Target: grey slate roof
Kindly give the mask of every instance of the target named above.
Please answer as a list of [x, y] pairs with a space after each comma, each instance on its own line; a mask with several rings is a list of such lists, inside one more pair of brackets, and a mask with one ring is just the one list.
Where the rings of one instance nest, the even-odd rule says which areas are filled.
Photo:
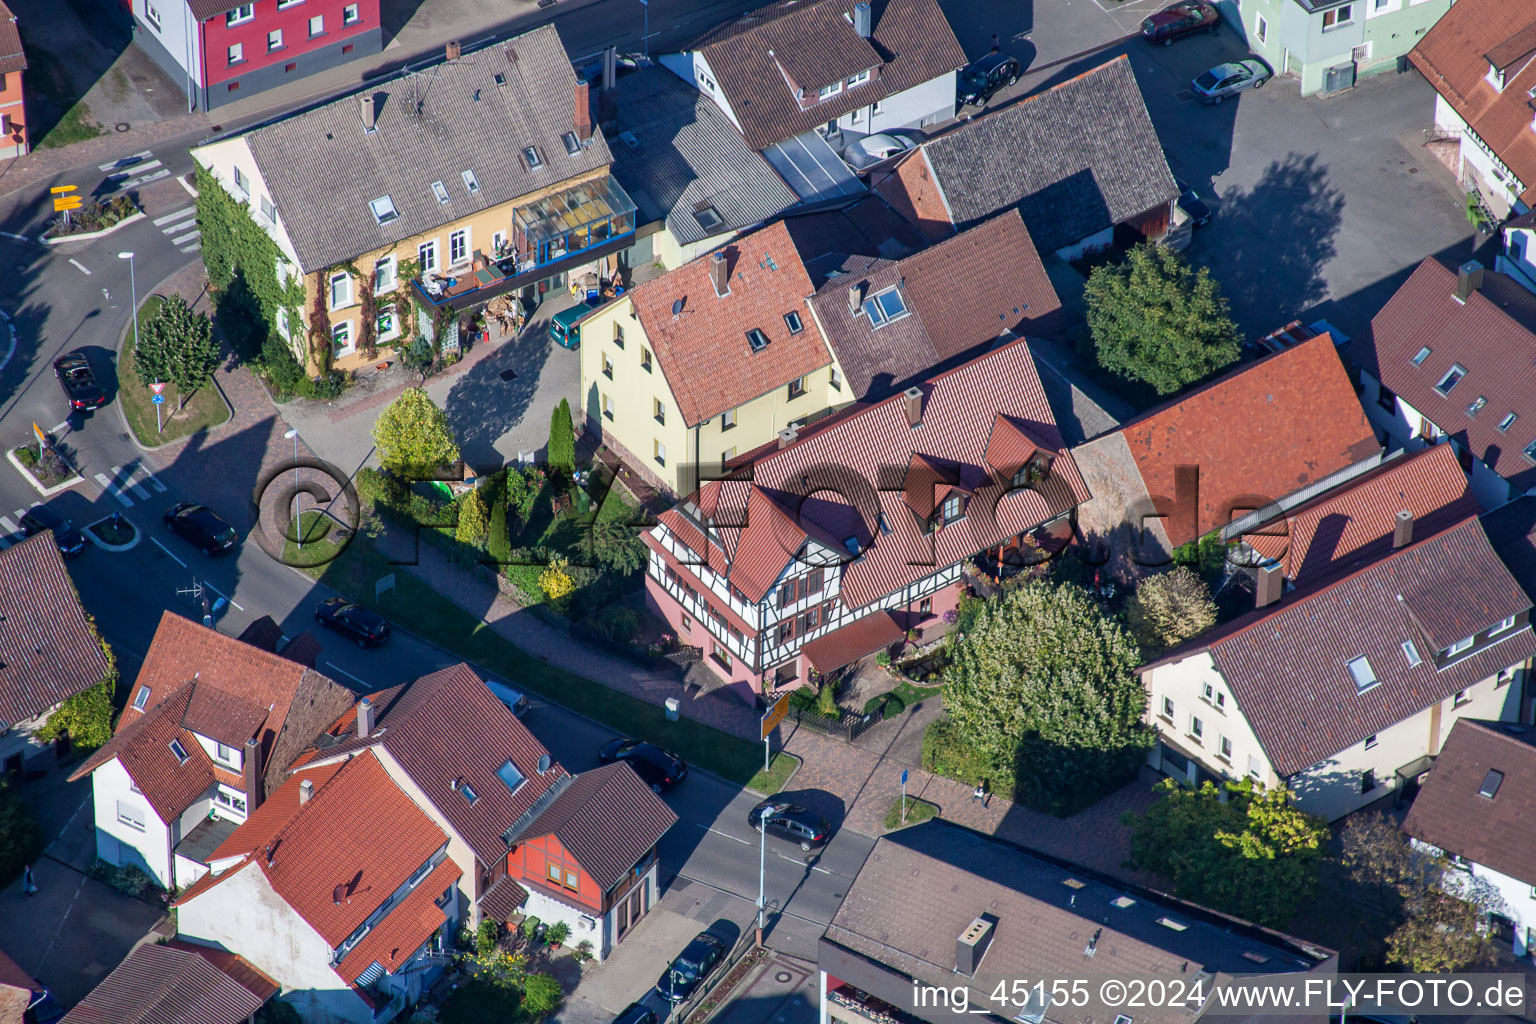
[[1039, 252], [1052, 252], [1176, 198], [1177, 189], [1127, 57], [1121, 56], [1092, 70], [925, 143], [923, 147], [957, 227], [962, 228], [1017, 205]]
[[[576, 77], [556, 30], [548, 25], [424, 70], [375, 83], [364, 90], [252, 130], [245, 136], [305, 272], [319, 270], [612, 163], [602, 133], [595, 131], [588, 145], [569, 156], [561, 136], [574, 128]], [[400, 216], [386, 225], [378, 224], [368, 204], [388, 194]], [[378, 130], [365, 133], [359, 97], [374, 95]], [[543, 167], [527, 171], [519, 154], [530, 144], [542, 150]], [[432, 184], [441, 180], [451, 199], [441, 204], [433, 195]], [[471, 195], [461, 176], [472, 170], [481, 188]], [[490, 239], [474, 239], [482, 248]]]
[[[660, 67], [630, 73], [616, 81], [617, 115], [611, 130], [617, 162], [613, 174], [640, 207], [646, 222], [664, 218], [673, 237], [682, 245], [764, 223], [798, 202], [798, 198], [761, 155], [749, 148], [738, 131], [725, 118], [713, 102]], [[723, 222], [707, 231], [693, 214], [704, 204], [712, 208]]]

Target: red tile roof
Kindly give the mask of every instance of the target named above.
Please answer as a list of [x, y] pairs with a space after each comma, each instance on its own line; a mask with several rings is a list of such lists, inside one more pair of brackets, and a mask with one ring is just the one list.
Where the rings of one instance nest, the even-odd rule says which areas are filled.
[[[115, 759], [119, 761], [164, 824], [176, 821], [188, 807], [206, 794], [215, 779], [213, 763], [202, 747], [183, 727], [182, 722], [197, 687], [196, 683], [188, 682], [179, 686], [146, 712], [137, 715], [70, 775], [71, 782], [83, 777]], [[176, 741], [188, 758], [184, 765], [169, 746]]]
[[[278, 986], [237, 957], [220, 950], [204, 950], [185, 942], [168, 945], [148, 944], [138, 946], [63, 1019], [63, 1024], [242, 1024], [277, 990]], [[265, 996], [253, 991], [244, 981], [262, 979]], [[241, 981], [219, 966], [221, 962], [240, 975]]]
[[101, 681], [109, 671], [108, 662], [97, 641], [51, 533], [44, 532], [0, 551], [0, 721], [13, 725], [45, 713], [59, 703]]
[[28, 67], [19, 31], [16, 17], [4, 3], [0, 3], [0, 74], [24, 71]]
[[677, 815], [647, 786], [627, 763], [620, 762], [579, 774], [538, 817], [530, 828], [518, 835], [518, 842], [552, 834], [604, 891], [620, 881], [677, 821]]
[[[1373, 319], [1370, 333], [1352, 342], [1350, 353], [1356, 364], [1522, 491], [1536, 484], [1536, 462], [1523, 451], [1536, 440], [1536, 297], [1503, 274], [1485, 270], [1482, 289], [1470, 295], [1464, 305], [1452, 297], [1458, 274], [1432, 257], [1423, 261]], [[1436, 388], [1455, 364], [1464, 368], [1465, 376], [1443, 395]], [[1499, 429], [1509, 412], [1517, 416], [1507, 430]], [[1412, 361], [1424, 347], [1430, 351], [1417, 367]], [[1487, 401], [1473, 415], [1468, 412], [1479, 397]]]
[[[1530, 91], [1536, 87], [1536, 61], [1518, 62], [1536, 49], [1531, 42], [1536, 29], [1536, 6], [1505, 0], [1460, 0], [1444, 13], [1410, 53], [1410, 59], [1432, 86], [1525, 186], [1520, 197], [1529, 204], [1536, 199], [1536, 138], [1531, 129]], [[1488, 80], [1491, 61], [1507, 68], [1502, 92]]]
[[1452, 447], [1441, 445], [1397, 458], [1337, 489], [1290, 510], [1285, 516], [1266, 524], [1242, 538], [1261, 555], [1282, 561], [1284, 576], [1300, 584], [1314, 580], [1352, 562], [1380, 557], [1390, 550], [1398, 510], [1413, 512], [1415, 534], [1427, 537], [1478, 513], [1479, 508]]
[[[1231, 522], [1234, 508], [1245, 512], [1279, 499], [1381, 451], [1329, 335], [1323, 334], [1243, 367], [1120, 427], [1145, 485], [1160, 511], [1171, 543], [1176, 547]], [[1176, 507], [1182, 489], [1175, 480], [1198, 473], [1198, 507]]]
[[888, 647], [905, 638], [906, 630], [893, 613], [886, 611], [878, 611], [859, 618], [850, 624], [806, 643], [800, 651], [813, 669], [824, 674], [832, 672], [870, 654]]
[[292, 785], [286, 784], [272, 794], [257, 808], [249, 814], [245, 822], [209, 855], [209, 862], [241, 857], [266, 846], [298, 811], [301, 785], [304, 780], [310, 782], [315, 793], [327, 785], [348, 762], [343, 759], [327, 764], [295, 771]]
[[[1529, 727], [1464, 719], [1456, 721], [1402, 826], [1405, 832], [1420, 840], [1531, 885], [1536, 885], [1536, 745], [1536, 734]], [[1503, 774], [1493, 798], [1480, 794], [1491, 771]]]
[[350, 984], [355, 984], [359, 976], [376, 962], [390, 973], [394, 973], [441, 928], [447, 918], [437, 902], [448, 888], [455, 885], [463, 873], [452, 860], [445, 859], [394, 908], [343, 958], [335, 972]]
[[[685, 423], [691, 427], [830, 364], [832, 359], [805, 302], [815, 289], [782, 221], [777, 223], [737, 238], [715, 251], [724, 255], [729, 275], [728, 294], [717, 296], [710, 277], [714, 254], [707, 254], [637, 287], [630, 298]], [[753, 352], [746, 333], [758, 328], [770, 339], [766, 348]], [[794, 311], [803, 329], [792, 335], [784, 317]]]

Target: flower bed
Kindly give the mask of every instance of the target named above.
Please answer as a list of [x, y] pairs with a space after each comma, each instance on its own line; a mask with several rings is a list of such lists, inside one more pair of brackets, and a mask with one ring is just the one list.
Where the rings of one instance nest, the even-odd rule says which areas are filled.
[[106, 202], [97, 202], [71, 212], [67, 223], [62, 216], [54, 220], [45, 231], [44, 238], [59, 238], [105, 231], [140, 211], [126, 194], [121, 194]]
[[36, 487], [45, 492], [74, 483], [82, 479], [72, 465], [54, 448], [45, 449], [42, 455], [31, 445], [21, 445], [8, 452], [11, 459], [34, 483]]

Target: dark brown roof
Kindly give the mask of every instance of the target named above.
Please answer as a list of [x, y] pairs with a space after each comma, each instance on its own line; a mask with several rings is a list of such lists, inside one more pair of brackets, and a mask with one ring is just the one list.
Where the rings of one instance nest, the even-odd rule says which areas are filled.
[[265, 978], [241, 959], [219, 950], [202, 951], [186, 942], [169, 945], [147, 944], [138, 946], [63, 1019], [63, 1024], [242, 1024], [279, 988], [267, 978], [260, 986], [267, 991], [262, 996], [215, 964], [222, 958], [246, 980]]
[[[1523, 491], [1536, 484], [1536, 463], [1524, 450], [1536, 441], [1536, 297], [1505, 275], [1485, 270], [1482, 288], [1462, 304], [1452, 296], [1458, 273], [1432, 257], [1424, 260], [1373, 319], [1370, 332], [1352, 342], [1350, 353], [1356, 363], [1500, 475]], [[1464, 368], [1465, 376], [1443, 395], [1436, 387], [1455, 364]], [[1517, 416], [1507, 430], [1498, 429], [1510, 412]], [[1425, 347], [1430, 351], [1418, 366], [1411, 361]], [[1486, 401], [1473, 415], [1468, 412], [1479, 397]], [[1536, 136], [1530, 129], [1528, 115], [1525, 134]]]
[[291, 639], [278, 652], [281, 657], [313, 669], [317, 659], [323, 648], [319, 640], [306, 629]]
[[23, 71], [28, 66], [20, 36], [16, 17], [4, 3], [0, 1], [0, 74]]
[[[1536, 86], [1536, 62], [1519, 60], [1536, 49], [1536, 6], [1504, 0], [1461, 0], [1448, 9], [1410, 52], [1410, 59], [1449, 105], [1516, 176], [1524, 187], [1521, 197], [1529, 203], [1536, 188], [1536, 137], [1531, 130], [1530, 90]], [[1488, 80], [1490, 61], [1507, 69], [1502, 92]]]
[[[1462, 718], [1456, 721], [1404, 822], [1404, 831], [1420, 840], [1531, 885], [1536, 885], [1536, 745], [1536, 728]], [[1503, 775], [1493, 798], [1480, 794], [1492, 771]]]
[[173, 939], [166, 943], [170, 948], [192, 952], [206, 959], [217, 968], [245, 987], [254, 995], [264, 1001], [280, 992], [280, 985], [263, 972], [254, 967], [242, 957], [226, 950], [202, 945], [182, 939]]
[[839, 629], [808, 642], [800, 650], [811, 668], [824, 674], [830, 673], [872, 653], [885, 649], [904, 638], [906, 629], [897, 620], [895, 613], [880, 611], [866, 615]]
[[0, 721], [13, 725], [45, 713], [57, 704], [101, 681], [109, 671], [107, 659], [96, 639], [69, 574], [50, 533], [44, 532], [0, 551]]
[[[1381, 451], [1330, 336], [1323, 334], [1234, 371], [1120, 427], [1147, 490], [1157, 503], [1171, 543], [1177, 547], [1233, 520], [1233, 511], [1263, 507]], [[1198, 471], [1198, 508], [1180, 505], [1179, 473], [1191, 473]]]
[[211, 686], [196, 686], [191, 700], [182, 718], [182, 725], [189, 730], [230, 746], [240, 747], [255, 734], [268, 715], [268, 709]]
[[[689, 46], [702, 51], [750, 146], [757, 150], [781, 142], [856, 109], [957, 70], [966, 64], [965, 55], [936, 0], [871, 0], [872, 36], [868, 42], [858, 37], [848, 17], [853, 5], [846, 0], [816, 0], [810, 3], [780, 0], [710, 32]], [[869, 82], [802, 109], [794, 94], [796, 86], [814, 101], [820, 88], [879, 65], [878, 74]]]
[[1522, 496], [1482, 516], [1482, 522], [1490, 542], [1521, 587], [1529, 594], [1536, 594], [1536, 496]]
[[520, 841], [552, 834], [604, 891], [619, 881], [666, 832], [677, 820], [677, 816], [638, 776], [629, 764], [620, 762], [579, 774], [519, 837]]
[[782, 221], [816, 288], [823, 285], [832, 271], [838, 271], [845, 256], [861, 256], [891, 260], [899, 259], [929, 244], [885, 199], [870, 192], [829, 208], [819, 208], [808, 211], [788, 211]]
[[[1527, 622], [1489, 638], [1488, 629], [1531, 608], [1531, 601], [1495, 554], [1478, 520], [1471, 518], [1326, 585], [1296, 590], [1275, 606], [1247, 614], [1149, 666], [1154, 668], [1206, 650], [1230, 687], [1238, 706], [1280, 775], [1287, 777], [1383, 730], [1536, 653], [1536, 639]], [[1470, 651], [1436, 669], [1437, 654], [1467, 635], [1478, 637]], [[1360, 691], [1351, 676], [1348, 663], [1365, 656], [1377, 684]], [[1410, 666], [1406, 644], [1411, 643], [1420, 663]]]
[[524, 904], [529, 894], [527, 890], [510, 876], [504, 876], [482, 894], [478, 905], [481, 912], [496, 920], [506, 922]]

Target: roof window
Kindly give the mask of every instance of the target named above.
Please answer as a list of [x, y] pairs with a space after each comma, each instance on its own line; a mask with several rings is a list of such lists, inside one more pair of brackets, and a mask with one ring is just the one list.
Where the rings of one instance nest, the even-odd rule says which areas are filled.
[[1423, 363], [1431, 353], [1430, 347], [1421, 347], [1411, 361], [1413, 365], [1418, 366], [1422, 365]]
[[568, 154], [573, 156], [579, 154], [581, 147], [580, 140], [577, 134], [573, 131], [568, 131], [562, 134], [562, 141]]
[[444, 204], [449, 202], [449, 196], [446, 187], [442, 181], [434, 181], [431, 185], [432, 192], [439, 203]]
[[1127, 909], [1135, 904], [1136, 900], [1123, 895], [1111, 901], [1111, 905], [1121, 909]]
[[909, 314], [898, 288], [890, 288], [872, 296], [863, 302], [863, 309], [870, 321], [872, 327], [878, 327]]
[[1073, 877], [1069, 877], [1063, 880], [1062, 884], [1075, 890], [1085, 888], [1085, 883]]
[[1489, 770], [1486, 775], [1479, 790], [1479, 795], [1491, 799], [1495, 798], [1504, 778], [1504, 773], [1497, 770]]
[[761, 329], [753, 328], [746, 332], [750, 347], [753, 352], [761, 351], [767, 347], [769, 340], [765, 333]]
[[456, 788], [472, 807], [478, 800], [478, 795], [472, 787], [466, 782], [461, 781]]
[[495, 73], [493, 76], [493, 80], [496, 86], [500, 87], [505, 86], [507, 80], [505, 74], [501, 73]]
[[790, 311], [784, 315], [784, 320], [791, 335], [800, 333], [803, 329], [803, 321], [797, 311]]
[[524, 160], [529, 170], [537, 169], [543, 166], [543, 161], [536, 147], [532, 146], [527, 146], [522, 152]]
[[133, 706], [135, 710], [143, 710], [147, 703], [151, 690], [149, 686], [145, 685], [141, 685], [135, 695]]
[[723, 220], [713, 206], [705, 205], [694, 211], [693, 215], [702, 229], [712, 232], [723, 225]]
[[1487, 405], [1487, 397], [1479, 395], [1467, 408], [1467, 415], [1474, 418], [1478, 412]]
[[1536, 441], [1534, 441], [1523, 449], [1523, 454], [1529, 459], [1536, 462]]
[[1366, 656], [1360, 656], [1346, 663], [1348, 670], [1357, 688], [1357, 692], [1363, 692], [1377, 684], [1378, 680]]
[[1188, 925], [1175, 919], [1165, 916], [1157, 919], [1157, 923], [1176, 932], [1181, 932], [1187, 929]]
[[1467, 370], [1459, 364], [1454, 364], [1435, 386], [1435, 390], [1443, 396], [1448, 394], [1465, 376]]
[[1506, 432], [1513, 425], [1517, 418], [1517, 414], [1511, 411], [1499, 422], [1498, 429], [1502, 432]]
[[466, 189], [471, 195], [477, 193], [480, 189], [480, 185], [474, 172], [466, 169], [460, 173]]
[[509, 758], [497, 772], [498, 777], [506, 784], [509, 790], [515, 793], [524, 782], [526, 778]]
[[1409, 667], [1415, 667], [1421, 663], [1422, 659], [1414, 644], [1411, 640], [1402, 643], [1401, 647]]
[[383, 225], [398, 219], [399, 215], [389, 195], [385, 195], [370, 201], [370, 207], [377, 223]]
[[170, 750], [181, 765], [185, 765], [189, 760], [189, 754], [179, 739], [172, 739], [168, 745]]

